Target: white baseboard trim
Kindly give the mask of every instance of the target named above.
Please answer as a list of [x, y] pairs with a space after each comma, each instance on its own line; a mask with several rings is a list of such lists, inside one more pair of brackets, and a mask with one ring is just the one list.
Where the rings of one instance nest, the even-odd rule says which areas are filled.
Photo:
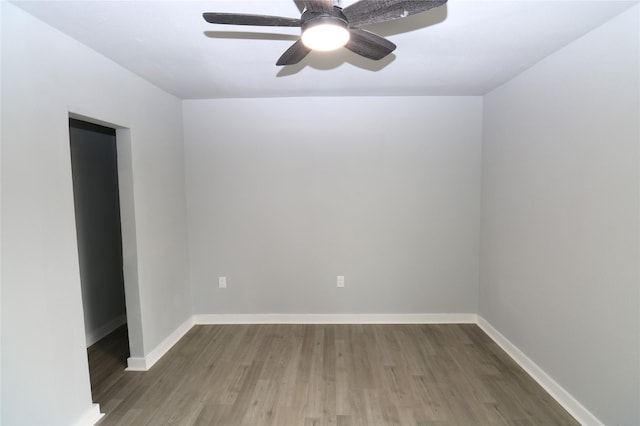
[[124, 371], [147, 371], [148, 369], [146, 362], [146, 358], [142, 357], [129, 357], [127, 360], [127, 367]]
[[122, 314], [104, 324], [96, 330], [86, 330], [86, 344], [87, 348], [91, 346], [95, 343], [103, 338], [127, 322], [126, 314]]
[[91, 408], [87, 410], [75, 424], [75, 426], [92, 426], [96, 424], [104, 415], [100, 410], [99, 404], [94, 403]]
[[147, 371], [183, 337], [194, 325], [194, 317], [189, 317], [186, 321], [179, 326], [166, 338], [158, 345], [145, 357], [130, 357], [127, 361], [128, 366], [125, 370], [130, 371]]
[[540, 367], [528, 357], [518, 348], [481, 316], [478, 316], [477, 325], [490, 337], [518, 364], [560, 404], [570, 414], [582, 425], [599, 426], [604, 425], [601, 421], [581, 404], [567, 391], [552, 378]]
[[[581, 404], [569, 393], [487, 321], [478, 314], [462, 313], [436, 314], [200, 314], [190, 317], [165, 339], [145, 357], [129, 357], [127, 371], [147, 371], [167, 352], [195, 325], [250, 324], [476, 324], [508, 354], [518, 364], [582, 425], [603, 426], [602, 422]], [[95, 409], [91, 413], [99, 412], [99, 407], [94, 403]], [[77, 424], [94, 424], [101, 415], [93, 423], [87, 422]]]
[[460, 313], [442, 314], [436, 314], [204, 314], [194, 315], [194, 323], [200, 325], [237, 324], [412, 324], [477, 323], [477, 314]]

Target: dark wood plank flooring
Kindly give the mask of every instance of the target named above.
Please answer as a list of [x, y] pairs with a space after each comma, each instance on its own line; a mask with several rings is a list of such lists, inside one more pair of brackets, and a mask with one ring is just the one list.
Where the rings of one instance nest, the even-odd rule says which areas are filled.
[[[89, 349], [94, 401], [99, 403], [105, 415], [98, 425], [267, 425], [280, 426], [333, 425], [337, 426], [358, 425], [575, 425], [579, 424], [476, 325], [222, 325], [218, 326], [195, 326], [148, 372], [123, 372], [125, 357], [115, 363], [112, 356], [97, 356], [101, 342]], [[121, 347], [118, 351], [115, 338], [103, 343], [110, 346], [113, 354], [127, 352]], [[120, 340], [126, 349], [126, 334], [120, 332]]]
[[127, 326], [123, 325], [87, 349], [92, 394], [95, 403], [99, 397], [101, 392], [114, 384], [122, 375], [127, 365], [127, 358], [129, 357], [128, 336]]

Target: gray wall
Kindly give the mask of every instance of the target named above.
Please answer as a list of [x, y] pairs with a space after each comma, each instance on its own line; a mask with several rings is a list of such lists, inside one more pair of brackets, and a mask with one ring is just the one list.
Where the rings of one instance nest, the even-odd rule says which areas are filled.
[[483, 156], [483, 234], [480, 295], [480, 314], [509, 339], [601, 420], [607, 424], [640, 425], [640, 280], [638, 264], [640, 258], [639, 93], [639, 10], [637, 6], [536, 65], [529, 70], [485, 97]]
[[122, 241], [121, 236], [117, 157], [115, 130], [102, 128], [72, 119], [70, 123], [70, 141], [73, 178], [74, 201], [85, 330], [88, 347], [119, 325], [125, 318], [125, 301], [122, 258]]
[[[308, 98], [184, 101], [184, 114], [190, 253], [194, 313], [472, 313], [477, 312], [482, 99], [477, 97], [437, 98], [369, 98]], [[217, 276], [228, 277], [228, 289], [218, 290]], [[346, 288], [336, 289], [336, 275], [345, 275]]]
[[124, 163], [131, 172], [127, 180], [127, 197], [122, 197], [135, 213], [135, 269], [138, 279], [135, 310], [128, 310], [128, 319], [138, 321], [139, 331], [137, 346], [132, 346], [132, 356], [144, 356], [192, 315], [188, 279], [181, 102], [76, 41], [49, 27], [6, 1], [2, 1], [0, 26], [2, 43], [1, 61], [2, 225], [1, 386], [2, 424], [70, 425], [94, 414], [89, 383], [74, 215], [68, 120], [70, 112], [130, 128], [128, 146]]

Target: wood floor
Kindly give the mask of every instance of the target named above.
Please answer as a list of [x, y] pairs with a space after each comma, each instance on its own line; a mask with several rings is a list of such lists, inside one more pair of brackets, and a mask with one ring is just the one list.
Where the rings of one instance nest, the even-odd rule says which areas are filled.
[[476, 325], [222, 325], [218, 326], [195, 326], [149, 372], [126, 372], [108, 356], [97, 357], [99, 344], [92, 346], [94, 359], [90, 360], [94, 399], [106, 414], [98, 425], [271, 425], [276, 426], [345, 425], [578, 425], [576, 421], [565, 411]]
[[97, 402], [102, 391], [109, 388], [121, 378], [127, 365], [127, 359], [129, 355], [127, 326], [125, 324], [96, 343], [87, 349], [88, 355], [91, 389], [94, 401]]

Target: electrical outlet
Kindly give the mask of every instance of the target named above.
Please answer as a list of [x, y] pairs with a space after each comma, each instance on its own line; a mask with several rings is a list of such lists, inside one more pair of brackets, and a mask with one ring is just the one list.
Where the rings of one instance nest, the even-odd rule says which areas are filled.
[[227, 287], [227, 282], [226, 277], [218, 277], [218, 280], [219, 288], [224, 289], [228, 288]]
[[337, 287], [341, 288], [345, 286], [345, 280], [344, 276], [337, 276]]

